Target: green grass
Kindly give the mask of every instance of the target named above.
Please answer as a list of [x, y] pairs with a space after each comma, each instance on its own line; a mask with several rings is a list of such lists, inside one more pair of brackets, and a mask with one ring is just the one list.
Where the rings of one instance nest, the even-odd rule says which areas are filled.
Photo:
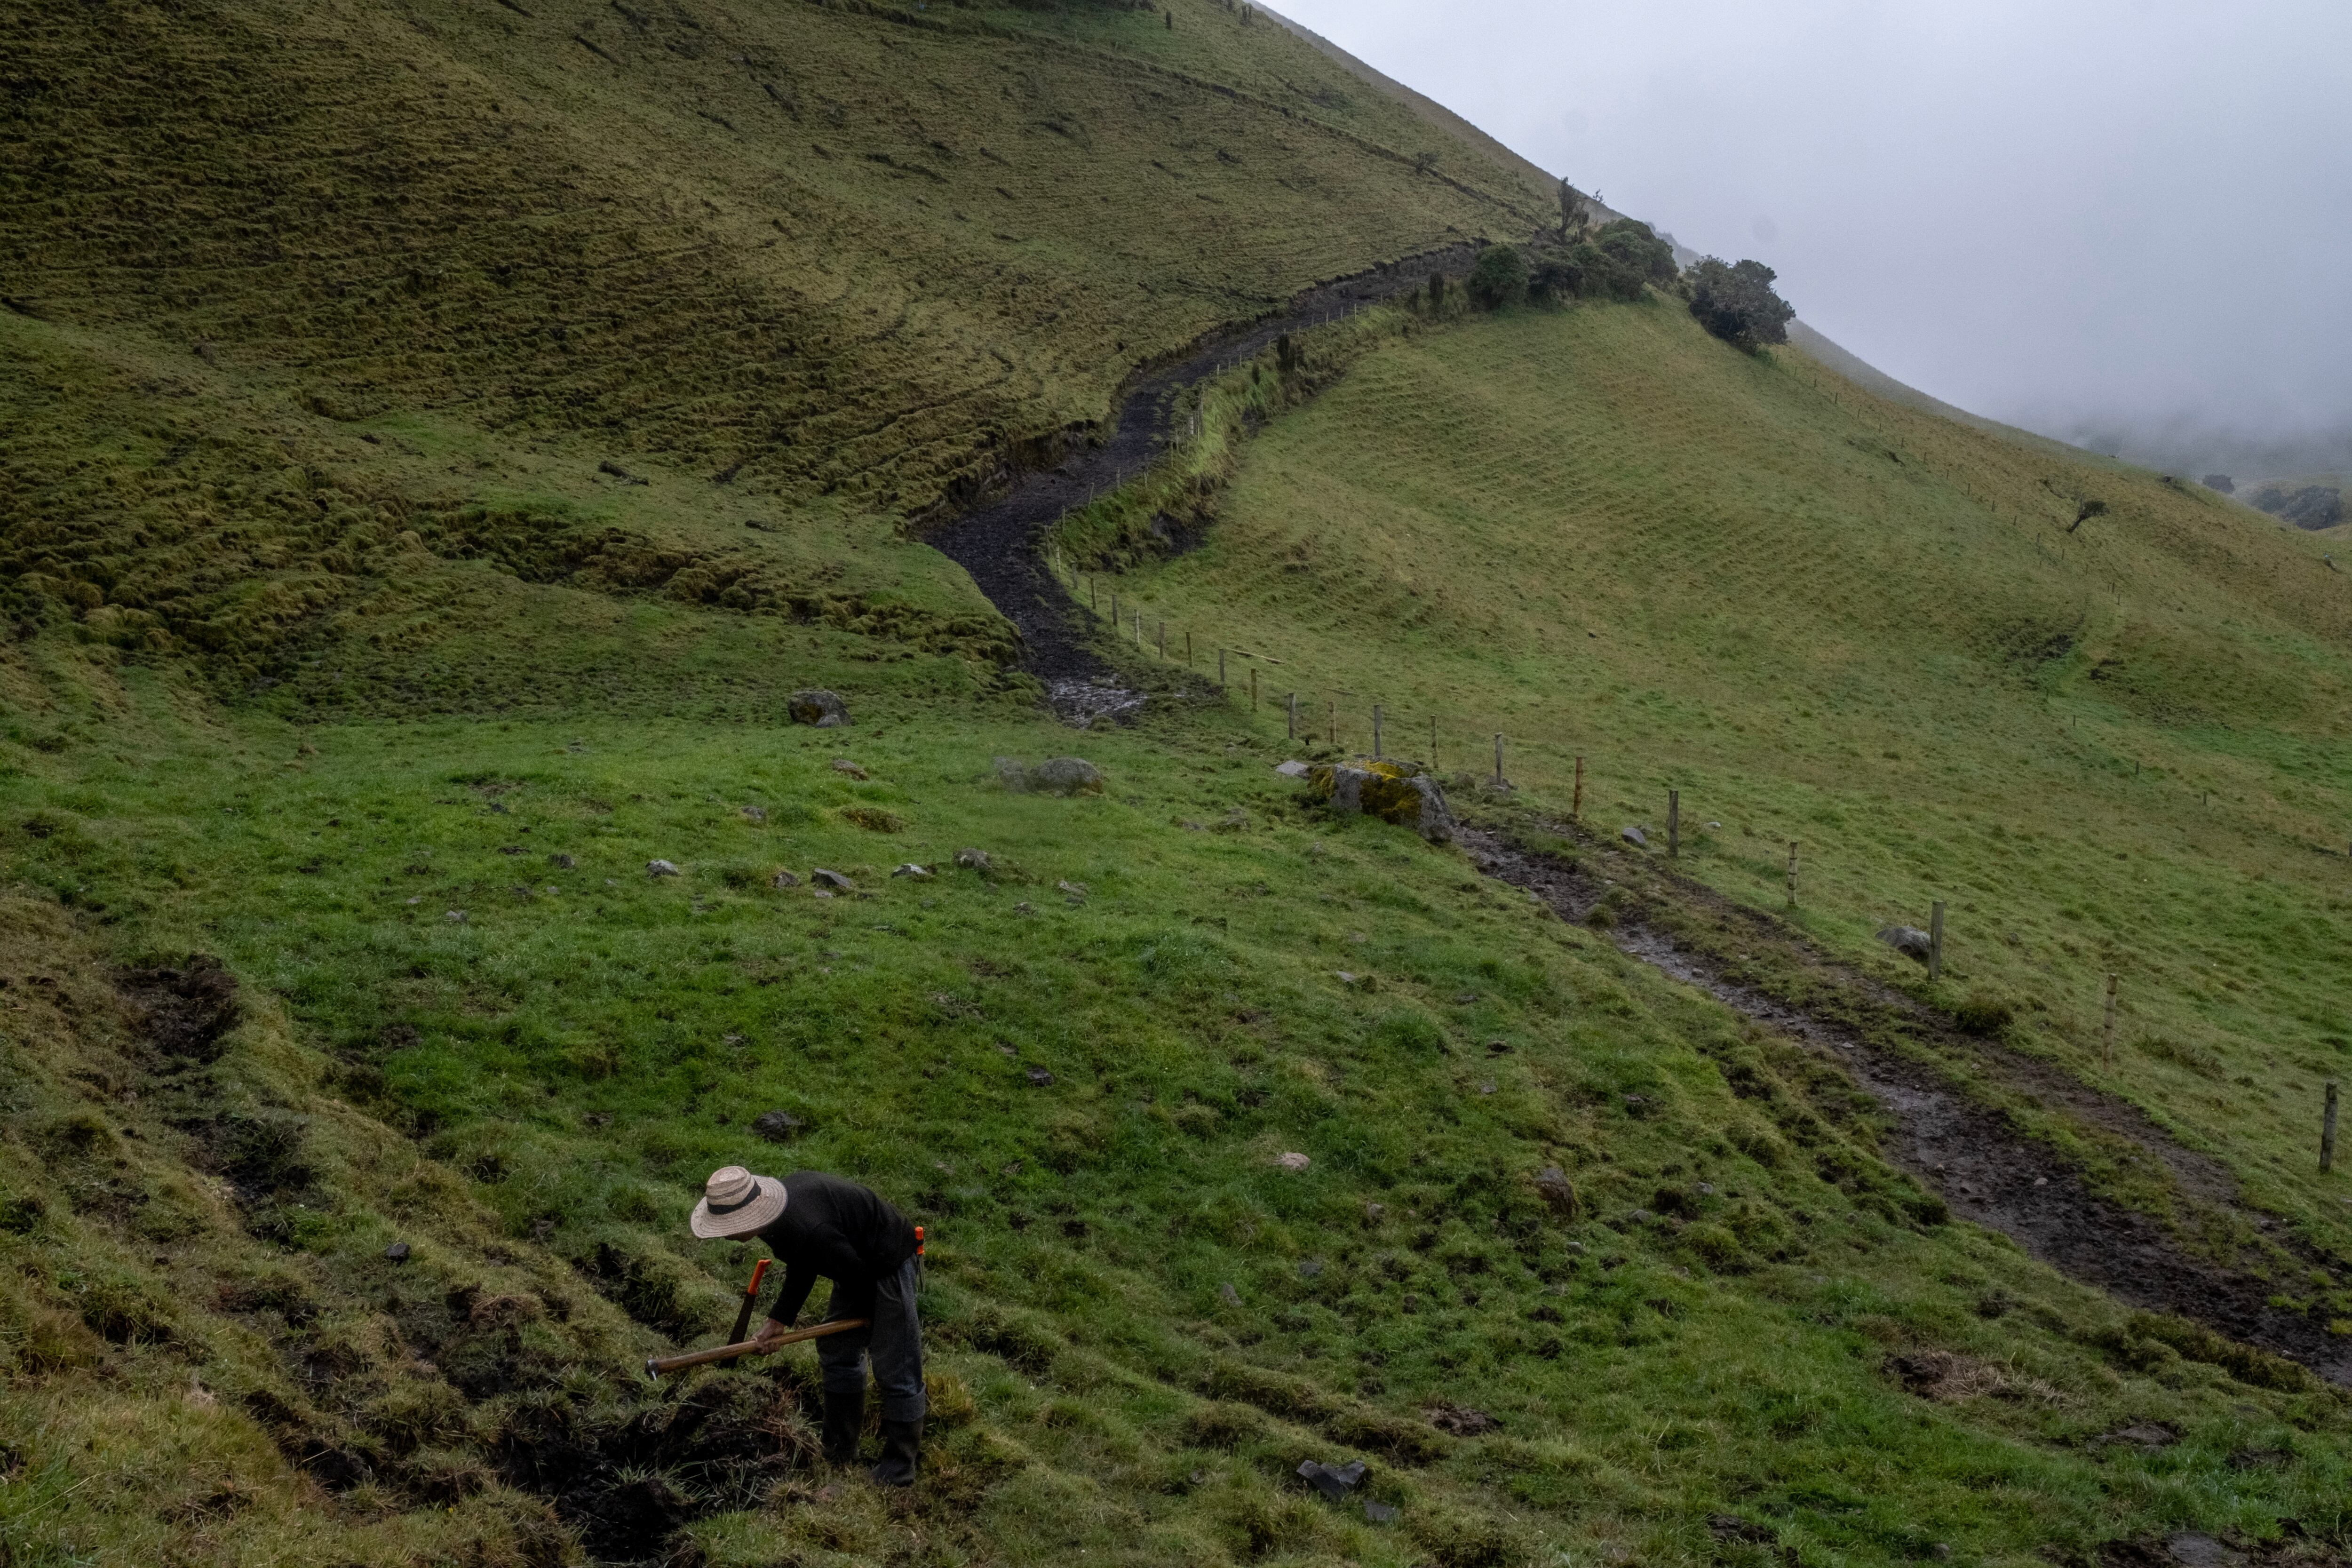
[[942, 624], [982, 611], [958, 573], [877, 544], [1100, 422], [1128, 374], [1219, 324], [1266, 311], [1309, 284], [1481, 233], [1517, 233], [1550, 201], [1271, 26], [1187, 0], [1171, 32], [1157, 13], [1090, 5], [892, 7], [433, 4], [420, 9], [352, 4], [145, 9], [111, 26], [70, 5], [41, 6], [15, 28], [9, 125], [28, 155], [1, 171], [0, 426], [9, 433], [0, 492], [11, 620], [97, 620], [105, 637], [205, 655], [234, 689], [281, 673], [285, 644], [318, 617], [362, 606], [397, 570], [375, 552], [420, 525], [488, 507], [531, 536], [543, 570], [568, 572], [600, 555], [630, 584], [853, 619], [910, 600], [913, 641], [974, 635]]
[[[1965, 1225], [1878, 1158], [1875, 1115], [1820, 1065], [1404, 833], [1320, 816], [1273, 773], [1279, 727], [1201, 679], [1220, 645], [1361, 745], [1377, 700], [1399, 752], [1438, 713], [1438, 763], [1475, 773], [1502, 730], [1523, 805], [1557, 808], [1580, 754], [1604, 827], [1685, 804], [1687, 867], [1739, 899], [1775, 901], [1783, 840], [1806, 841], [1806, 928], [1888, 973], [1867, 931], [1952, 902], [1951, 1001], [1979, 989], [2021, 1004], [2020, 1042], [2143, 1102], [2332, 1248], [2343, 1211], [2307, 1167], [2311, 1085], [2351, 1047], [2337, 971], [2343, 595], [2313, 546], [2217, 500], [1894, 410], [1797, 359], [1733, 357], [1665, 302], [1466, 321], [1382, 310], [1313, 337], [1304, 383], [1236, 371], [1175, 465], [1065, 528], [1065, 565], [1127, 568], [1120, 593], [1198, 635], [1194, 674], [1134, 664], [1154, 698], [1139, 728], [1081, 736], [1031, 709], [1003, 622], [918, 534], [935, 506], [1086, 434], [1129, 369], [1326, 277], [1543, 216], [1551, 200], [1238, 7], [1037, 6], [352, 4], [32, 13], [14, 36], [7, 123], [30, 153], [0, 177], [0, 1501], [11, 1563], [558, 1563], [594, 1548], [710, 1563], [1496, 1563], [2038, 1562], [2179, 1530], [2342, 1542], [2343, 1403], [2297, 1373], [2072, 1285]], [[709, 1166], [743, 1158], [866, 1179], [931, 1226], [931, 1479], [902, 1503], [811, 1469], [809, 1358], [646, 1390], [638, 1360], [720, 1332], [748, 1257], [689, 1242], [679, 1221]], [[241, 1005], [216, 1060], [173, 1058], [142, 1018], [191, 953], [226, 964]], [[1108, 773], [1099, 798], [1007, 794], [995, 761], [1079, 752]], [[1360, 1453], [1394, 1526], [1310, 1500], [1294, 1468]], [[2105, 968], [2126, 974], [2126, 1048], [2110, 1072], [2086, 1033]], [[799, 686], [847, 693], [857, 726], [822, 734], [782, 722]], [[1153, 565], [1159, 510], [1208, 529], [1198, 552]], [[2153, 1452], [2100, 1436], [2153, 1421], [2181, 1439]], [[772, 1108], [804, 1124], [789, 1148], [748, 1132]], [[1455, 1405], [1500, 1419], [1481, 1436], [1432, 1421]], [[815, 866], [849, 874], [856, 897], [814, 898]]]
[[[1636, 823], [1662, 835], [1667, 787], [1681, 790], [1685, 868], [1745, 902], [1780, 907], [1789, 842], [1801, 842], [1802, 923], [1834, 948], [1916, 988], [1919, 972], [1870, 940], [1889, 921], [1925, 926], [1931, 900], [1951, 908], [1944, 1005], [1982, 990], [2018, 1005], [2020, 1043], [2141, 1104], [2185, 1142], [2223, 1156], [2256, 1202], [2289, 1215], [2331, 1252], [2352, 1244], [2352, 1212], [2314, 1166], [2320, 1086], [2352, 1053], [2343, 942], [2347, 763], [2340, 731], [2348, 591], [2307, 542], [2214, 498], [2113, 466], [2061, 460], [1873, 399], [1792, 355], [1741, 359], [1662, 303], [1511, 316], [1391, 343], [1251, 444], [1200, 551], [1124, 576], [1125, 598], [1213, 643], [1266, 652], [1269, 697], [1297, 689], [1317, 731], [1336, 700], [1344, 744], [1367, 748], [1371, 704], [1384, 703], [1391, 752], [1423, 755], [1433, 712], [1443, 767], [1483, 775], [1499, 730], [1511, 778], [1561, 812], [1582, 755], [1587, 820], [1606, 836]], [[2116, 1061], [2101, 1060], [2099, 989], [2105, 971], [2123, 976]], [[2068, 533], [2083, 499], [2114, 509]]]
[[[850, 691], [859, 725], [821, 734], [717, 700], [684, 636], [710, 612], [650, 607], [621, 632], [575, 626], [531, 644], [551, 668], [602, 656], [568, 643], [630, 642], [617, 711], [306, 722], [196, 707], [136, 668], [105, 686], [115, 718], [55, 750], [11, 747], [7, 1187], [43, 1216], [10, 1236], [13, 1376], [0, 1395], [19, 1462], [0, 1500], [19, 1550], [139, 1554], [200, 1516], [195, 1561], [398, 1561], [469, 1538], [499, 1560], [528, 1561], [546, 1505], [488, 1474], [516, 1423], [552, 1403], [586, 1423], [642, 1348], [715, 1335], [741, 1249], [697, 1247], [677, 1224], [707, 1167], [737, 1158], [848, 1171], [902, 1199], [935, 1236], [927, 1312], [946, 1375], [937, 1480], [910, 1515], [788, 1473], [768, 1506], [695, 1525], [715, 1562], [871, 1561], [908, 1531], [939, 1560], [1492, 1562], [1537, 1549], [1642, 1561], [1759, 1551], [1709, 1533], [1710, 1513], [1738, 1513], [1812, 1562], [1915, 1557], [1937, 1541], [1982, 1562], [2162, 1529], [2331, 1529], [2341, 1479], [2333, 1396], [2241, 1384], [1983, 1233], [1919, 1219], [1935, 1206], [1871, 1156], [1871, 1125], [1737, 1023], [1405, 833], [1306, 810], [1243, 715], [1216, 711], [1080, 738], [997, 698], [935, 696], [924, 660], [858, 670], [771, 624], [720, 617], [741, 655]], [[99, 1061], [110, 963], [146, 964], [192, 948], [218, 953], [244, 981], [247, 1021], [215, 1068], [179, 1073], [120, 1044], [103, 1133], [76, 1142], [74, 1063]], [[483, 1353], [441, 1296], [466, 1282], [562, 1306], [422, 1450], [416, 1415]], [[1377, 1529], [1285, 1489], [1298, 1459], [1364, 1452], [1402, 1521]], [[373, 1478], [326, 1511], [308, 1504], [263, 1432], [362, 1456]], [[1078, 750], [1108, 773], [1101, 798], [1005, 794], [992, 762]], [[290, 1114], [313, 1180], [256, 1172], [236, 1129]], [[2145, 1419], [2172, 1424], [2184, 1442], [2148, 1457], [2091, 1439]], [[1774, 1120], [1724, 1082], [1735, 1059], [1790, 1085]], [[1491, 1412], [1499, 1432], [1452, 1439], [1423, 1418], [1435, 1403]], [[26, 1000], [79, 950], [78, 996], [55, 1016]], [[748, 1119], [775, 1108], [807, 1125], [789, 1150], [748, 1139]], [[805, 878], [818, 864], [848, 873], [865, 897], [815, 900]], [[1570, 1172], [1579, 1209], [1558, 1213], [1533, 1181], [1547, 1164]], [[573, 592], [509, 584], [492, 625], [530, 625], [521, 600]], [[389, 1276], [381, 1247], [420, 1230], [419, 1274]], [[103, 1265], [149, 1306], [129, 1317], [90, 1279]], [[1929, 1366], [1943, 1400], [1904, 1392], [1895, 1357]], [[136, 1194], [93, 1200], [111, 1154]], [[897, 834], [852, 826], [851, 805], [894, 813]], [[142, 1469], [134, 1456], [168, 1441], [189, 1460]], [[951, 867], [964, 846], [990, 852], [989, 875]], [[458, 646], [495, 665], [502, 631]], [[416, 1507], [455, 1483], [467, 1508]]]

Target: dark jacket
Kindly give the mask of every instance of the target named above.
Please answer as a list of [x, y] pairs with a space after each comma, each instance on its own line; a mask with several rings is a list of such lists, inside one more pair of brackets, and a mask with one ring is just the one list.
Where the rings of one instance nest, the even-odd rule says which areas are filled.
[[862, 1184], [820, 1173], [803, 1171], [782, 1178], [788, 1202], [782, 1215], [758, 1235], [786, 1271], [770, 1318], [791, 1327], [819, 1276], [835, 1281], [830, 1316], [866, 1316], [877, 1278], [895, 1272], [916, 1254], [915, 1228], [899, 1211]]

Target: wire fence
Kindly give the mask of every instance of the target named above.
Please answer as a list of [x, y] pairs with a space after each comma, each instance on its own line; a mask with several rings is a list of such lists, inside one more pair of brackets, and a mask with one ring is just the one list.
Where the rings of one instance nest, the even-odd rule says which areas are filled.
[[[1253, 715], [1279, 714], [1288, 740], [1310, 748], [1318, 745], [1500, 789], [1517, 789], [1511, 772], [1534, 767], [1529, 782], [1566, 787], [1570, 821], [1581, 822], [1588, 792], [1599, 788], [1582, 752], [1543, 741], [1513, 739], [1506, 723], [1472, 723], [1464, 706], [1430, 702], [1426, 711], [1399, 710], [1385, 696], [1336, 684], [1292, 684], [1287, 661], [1262, 648], [1206, 641], [1097, 574], [1074, 571], [1056, 556], [1054, 567], [1074, 599], [1144, 657], [1185, 667], [1245, 706]], [[1665, 787], [1670, 819], [1675, 814], [1674, 788]]]

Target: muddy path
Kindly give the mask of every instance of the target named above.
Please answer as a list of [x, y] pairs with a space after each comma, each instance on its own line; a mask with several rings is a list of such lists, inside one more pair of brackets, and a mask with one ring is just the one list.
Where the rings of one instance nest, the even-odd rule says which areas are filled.
[[[1911, 998], [1819, 952], [1770, 916], [1736, 905], [1700, 885], [1673, 879], [1674, 900], [1704, 909], [1716, 926], [1803, 956], [1808, 971], [1901, 1032], [1960, 1045], [1998, 1082], [2134, 1148], [2160, 1166], [2190, 1204], [2264, 1232], [2262, 1246], [2238, 1247], [2238, 1267], [2189, 1249], [2164, 1222], [2104, 1196], [2073, 1161], [1928, 1065], [1885, 1047], [1876, 1030], [1853, 1026], [1852, 1011], [1800, 1006], [1741, 980], [1652, 921], [1628, 920], [1612, 928], [1621, 950], [1832, 1061], [1884, 1108], [1892, 1131], [1883, 1152], [1965, 1218], [2013, 1237], [2032, 1256], [2137, 1308], [2178, 1317], [2296, 1363], [2336, 1385], [2352, 1387], [2352, 1343], [2312, 1316], [2273, 1306], [2267, 1268], [2333, 1265], [2242, 1203], [2235, 1181], [2216, 1161], [2180, 1145], [2136, 1108], [2009, 1047], [1959, 1037], [1949, 1022]], [[1461, 272], [1476, 254], [1464, 243], [1306, 290], [1283, 310], [1213, 333], [1129, 381], [1108, 431], [1073, 446], [1056, 466], [1010, 470], [1003, 489], [923, 537], [960, 564], [1023, 635], [1025, 669], [1045, 681], [1055, 707], [1081, 720], [1113, 715], [1140, 700], [1118, 689], [1092, 643], [1093, 623], [1046, 568], [1045, 534], [1064, 513], [1139, 473], [1169, 447], [1182, 393], [1232, 362], [1255, 355], [1283, 333], [1322, 324], [1425, 285], [1433, 271]], [[1542, 898], [1564, 919], [1580, 922], [1616, 882], [1588, 868], [1526, 853], [1496, 833], [1465, 827], [1461, 841], [1481, 871]], [[1656, 884], [1660, 871], [1644, 858], [1633, 880]]]
[[[1892, 1130], [1882, 1152], [1943, 1199], [1957, 1215], [2011, 1236], [2033, 1258], [2138, 1308], [2189, 1320], [2237, 1342], [2290, 1359], [2338, 1386], [2352, 1386], [2352, 1342], [2328, 1332], [2325, 1321], [2270, 1304], [2279, 1287], [2263, 1276], [2257, 1257], [2237, 1268], [2189, 1249], [2163, 1222], [2103, 1196], [2067, 1156], [2021, 1130], [2008, 1114], [1969, 1096], [1946, 1076], [1818, 1009], [1798, 1006], [1726, 973], [1723, 967], [1641, 917], [1638, 897], [1610, 932], [1621, 950], [1834, 1063], [1883, 1107]], [[1992, 1077], [2137, 1145], [2168, 1170], [2184, 1194], [2271, 1234], [2277, 1222], [2242, 1204], [2234, 1181], [2215, 1161], [2179, 1145], [2135, 1108], [2005, 1047], [1969, 1038], [1964, 1046]], [[1607, 875], [1609, 851], [1573, 866], [1523, 851], [1496, 833], [1465, 828], [1461, 842], [1481, 871], [1545, 900], [1564, 919], [1581, 923], [1613, 886], [1656, 881], [1655, 867], [1626, 863], [1624, 883]], [[1812, 973], [1833, 974], [1873, 1009], [1897, 1016], [1920, 1034], [1962, 1040], [1948, 1022], [1907, 996], [1809, 950]], [[1778, 921], [1676, 879], [1674, 892], [1714, 904], [1707, 912], [1745, 937], [1786, 948], [1798, 938]], [[2326, 1265], [2287, 1237], [2266, 1234], [2273, 1264]]]
[[1048, 570], [1043, 549], [1044, 535], [1063, 514], [1140, 472], [1168, 449], [1178, 422], [1177, 405], [1184, 392], [1230, 362], [1254, 357], [1284, 333], [1318, 326], [1424, 286], [1433, 272], [1464, 273], [1475, 257], [1475, 247], [1465, 242], [1307, 289], [1280, 310], [1212, 332], [1160, 363], [1142, 369], [1128, 384], [1108, 429], [1074, 445], [1056, 466], [1010, 472], [1005, 487], [959, 517], [923, 531], [922, 538], [964, 568], [991, 603], [1017, 626], [1024, 645], [1024, 667], [1060, 697], [1109, 670], [1092, 647], [1092, 622]]

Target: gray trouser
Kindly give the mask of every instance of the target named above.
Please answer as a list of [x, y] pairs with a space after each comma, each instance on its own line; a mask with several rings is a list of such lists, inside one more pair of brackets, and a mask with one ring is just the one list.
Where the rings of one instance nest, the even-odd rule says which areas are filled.
[[917, 1299], [918, 1262], [910, 1258], [899, 1269], [873, 1280], [869, 1296], [864, 1288], [845, 1289], [836, 1281], [825, 1321], [865, 1317], [868, 1326], [824, 1337], [815, 1342], [824, 1391], [836, 1394], [864, 1393], [868, 1359], [880, 1396], [880, 1418], [887, 1422], [920, 1422], [927, 1411]]

